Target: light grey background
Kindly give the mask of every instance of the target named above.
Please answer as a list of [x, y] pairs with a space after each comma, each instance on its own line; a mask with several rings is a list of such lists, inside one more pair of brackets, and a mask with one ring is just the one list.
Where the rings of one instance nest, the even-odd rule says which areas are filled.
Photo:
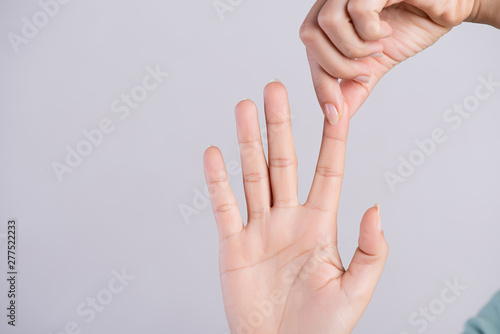
[[[67, 322], [75, 321], [84, 333], [228, 333], [222, 302], [218, 273], [218, 240], [211, 208], [194, 194], [203, 190], [202, 153], [209, 144], [220, 146], [227, 162], [239, 160], [233, 110], [239, 100], [248, 97], [257, 102], [262, 116], [262, 87], [274, 77], [281, 79], [288, 88], [299, 164], [301, 200], [305, 200], [312, 178], [320, 142], [323, 119], [315, 97], [303, 46], [298, 37], [299, 26], [314, 1], [242, 1], [220, 19], [211, 0], [197, 1], [70, 1], [16, 53], [7, 36], [12, 32], [20, 35], [24, 17], [29, 19], [41, 9], [36, 0], [0, 2], [0, 251], [0, 332], [5, 333], [62, 333]], [[354, 333], [418, 333], [409, 321], [410, 315], [439, 297], [447, 279], [468, 286], [424, 332], [429, 333], [457, 333], [500, 287], [499, 247], [500, 155], [500, 87], [455, 131], [442, 118], [447, 109], [473, 95], [480, 75], [500, 81], [500, 32], [485, 26], [466, 24], [453, 30], [433, 47], [401, 65], [385, 77], [351, 123], [346, 172], [339, 218], [339, 244], [346, 265], [357, 246], [358, 225], [363, 212], [377, 201], [381, 203], [385, 233], [392, 250], [376, 294]], [[6, 326], [6, 225], [10, 216], [19, 220], [19, 274], [18, 327]], [[393, 192], [384, 178], [384, 172], [397, 170], [399, 155], [406, 157], [417, 148], [413, 141], [428, 138], [435, 127], [441, 127], [449, 138]], [[51, 166], [54, 161], [64, 163], [67, 145], [74, 148], [83, 138], [82, 130], [95, 128], [103, 118], [111, 119], [115, 127], [82, 163], [59, 182]], [[170, 75], [124, 120], [110, 110], [112, 101], [141, 83], [148, 67], [158, 66]], [[135, 278], [89, 323], [75, 311], [79, 304], [99, 294], [122, 267]], [[244, 203], [240, 173], [230, 178], [239, 202]], [[200, 208], [185, 221], [180, 210], [194, 203]]]

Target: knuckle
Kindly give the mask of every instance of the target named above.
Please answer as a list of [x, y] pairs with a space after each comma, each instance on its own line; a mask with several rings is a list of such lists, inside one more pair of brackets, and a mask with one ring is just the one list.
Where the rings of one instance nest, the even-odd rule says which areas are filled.
[[221, 177], [214, 178], [207, 182], [207, 186], [209, 195], [211, 199], [214, 199], [218, 197], [223, 193], [225, 189], [229, 188], [229, 184], [228, 180], [226, 176], [219, 176]]
[[304, 45], [308, 45], [313, 42], [315, 41], [316, 33], [316, 29], [309, 23], [303, 23], [299, 31], [299, 36]]
[[355, 59], [350, 59], [348, 58], [346, 63], [341, 67], [338, 70], [338, 77], [342, 79], [353, 79], [360, 75], [362, 75], [366, 73], [369, 73], [369, 69], [368, 69]]
[[226, 183], [227, 181], [227, 177], [224, 175], [219, 175], [214, 177], [207, 182], [208, 184], [208, 186], [219, 186]]
[[318, 168], [317, 166], [316, 172], [317, 174], [326, 178], [336, 178], [340, 180], [342, 180], [344, 175], [342, 171], [339, 171], [331, 167], [323, 167], [319, 166]]
[[464, 6], [458, 5], [456, 1], [440, 1], [434, 3], [429, 10], [429, 13], [431, 17], [439, 18], [444, 24], [451, 26], [456, 26], [462, 23], [469, 14], [470, 10], [469, 10], [468, 6]]
[[269, 208], [265, 207], [264, 208], [254, 209], [250, 211], [249, 212], [249, 216], [253, 219], [265, 219], [269, 214]]
[[260, 173], [256, 172], [258, 173], [253, 173], [245, 174], [243, 177], [245, 183], [257, 183], [262, 181], [266, 181], [268, 178], [268, 174], [266, 173]]
[[346, 144], [346, 138], [339, 137], [335, 136], [329, 135], [324, 134], [323, 137], [326, 140], [336, 141], [336, 142], [340, 143], [340, 144], [345, 146]]
[[368, 22], [367, 22], [362, 28], [360, 32], [367, 40], [375, 40], [379, 37], [381, 30], [380, 22], [376, 20], [372, 20]]
[[452, 11], [447, 12], [443, 13], [442, 18], [445, 22], [446, 22], [451, 26], [456, 26], [461, 24], [463, 20], [463, 19], [459, 13]]
[[297, 159], [295, 158], [270, 158], [269, 161], [269, 166], [275, 168], [285, 168], [290, 167], [297, 166]]
[[367, 56], [363, 49], [362, 49], [351, 44], [352, 45], [346, 45], [342, 46], [342, 53], [348, 58], [354, 59], [357, 58], [361, 58]]
[[258, 139], [254, 139], [246, 141], [239, 141], [240, 156], [244, 159], [251, 159], [258, 156], [262, 150], [262, 146], [260, 138], [256, 138]]
[[273, 203], [273, 207], [280, 208], [291, 208], [296, 207], [300, 205], [296, 199], [281, 199], [279, 200], [274, 200]]
[[335, 23], [339, 21], [335, 19], [337, 18], [333, 15], [325, 11], [321, 11], [318, 15], [318, 23], [321, 28], [325, 31], [328, 31], [336, 29], [337, 24]]
[[297, 159], [293, 158], [294, 159], [282, 158], [273, 158], [269, 159], [269, 167], [278, 168], [284, 168], [297, 166]]
[[214, 208], [214, 212], [217, 213], [226, 213], [232, 210], [236, 207], [237, 207], [237, 203], [235, 202], [226, 202], [228, 203], [223, 203], [218, 205]]
[[325, 94], [335, 89], [334, 85], [332, 85], [332, 83], [320, 76], [313, 75], [313, 85], [316, 92], [321, 92], [321, 94]]
[[363, 2], [351, 0], [351, 1], [348, 2], [347, 6], [347, 10], [350, 15], [360, 17], [358, 16], [362, 16], [365, 14], [366, 10], [365, 10]]
[[325, 71], [331, 76], [335, 78], [344, 79], [350, 79], [354, 78], [360, 74], [358, 74], [359, 70], [353, 65], [355, 65], [351, 62], [356, 60], [347, 58], [346, 61], [336, 62], [330, 62], [324, 66], [322, 66]]

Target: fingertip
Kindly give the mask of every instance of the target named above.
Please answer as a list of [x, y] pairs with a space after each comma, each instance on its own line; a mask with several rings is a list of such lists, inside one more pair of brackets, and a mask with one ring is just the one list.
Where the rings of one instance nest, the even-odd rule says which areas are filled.
[[274, 81], [267, 84], [264, 89], [264, 110], [266, 117], [266, 122], [272, 122], [290, 118], [290, 114], [288, 94], [286, 88], [283, 83], [278, 81]]
[[265, 95], [269, 94], [273, 94], [286, 92], [286, 88], [282, 82], [278, 79], [272, 79], [264, 88], [264, 93]]
[[377, 203], [375, 205], [368, 209], [365, 213], [363, 217], [363, 222], [378, 222], [380, 215], [380, 205], [381, 204]]
[[204, 156], [208, 156], [207, 155], [212, 153], [209, 152], [216, 151], [220, 152], [220, 150], [217, 146], [213, 145], [209, 145], [209, 147], [208, 145], [204, 152]]
[[358, 21], [356, 26], [359, 34], [362, 39], [367, 42], [374, 42], [386, 37], [390, 36], [392, 33], [392, 29], [388, 23], [382, 21], [381, 22], [377, 14], [376, 18], [373, 16], [369, 18], [364, 18]]
[[376, 236], [383, 234], [381, 223], [381, 216], [380, 205], [381, 204], [377, 203], [367, 210], [363, 216], [360, 227], [360, 238], [367, 242], [371, 244], [372, 243], [367, 241], [371, 240], [377, 240]]
[[247, 109], [256, 106], [254, 102], [249, 98], [245, 98], [241, 100], [240, 100], [235, 107], [235, 113], [236, 115], [239, 111]]
[[238, 128], [246, 124], [255, 117], [257, 117], [257, 106], [252, 100], [248, 99], [244, 99], [239, 102], [236, 106], [234, 111], [235, 113], [236, 122], [237, 128]]
[[376, 232], [382, 232], [381, 217], [381, 208], [380, 203], [376, 203], [373, 207], [369, 209], [371, 217], [370, 216], [370, 220], [373, 220], [374, 224], [375, 229], [376, 227]]
[[379, 232], [382, 232], [381, 214], [380, 208], [380, 204], [378, 203], [377, 202], [374, 206], [375, 210], [376, 208], [376, 212], [377, 218], [376, 216], [377, 224], [377, 228]]
[[380, 38], [378, 39], [386, 38], [392, 35], [393, 31], [392, 26], [391, 28], [390, 24], [385, 21], [381, 21], [380, 24], [381, 29]]
[[209, 153], [213, 148], [215, 146], [210, 145], [204, 150], [203, 157], [203, 161], [204, 167], [209, 159], [209, 154], [211, 153]]
[[216, 159], [222, 159], [222, 153], [218, 147], [217, 146], [209, 145], [205, 150], [203, 156], [203, 163], [206, 171], [209, 164], [211, 162], [216, 161]]

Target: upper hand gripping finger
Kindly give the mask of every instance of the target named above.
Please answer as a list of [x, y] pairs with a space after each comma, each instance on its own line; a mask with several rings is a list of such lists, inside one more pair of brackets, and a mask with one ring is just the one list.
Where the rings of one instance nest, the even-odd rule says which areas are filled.
[[321, 10], [318, 17], [318, 24], [331, 41], [344, 56], [352, 59], [357, 58], [361, 58], [377, 54], [383, 51], [383, 45], [377, 41], [365, 41], [360, 38], [350, 18], [346, 9], [349, 0], [328, 0]]
[[347, 10], [352, 20], [358, 35], [365, 41], [375, 41], [390, 36], [392, 32], [391, 27], [385, 22], [380, 20], [379, 14], [386, 5], [388, 1], [386, 0], [349, 0], [347, 6]]

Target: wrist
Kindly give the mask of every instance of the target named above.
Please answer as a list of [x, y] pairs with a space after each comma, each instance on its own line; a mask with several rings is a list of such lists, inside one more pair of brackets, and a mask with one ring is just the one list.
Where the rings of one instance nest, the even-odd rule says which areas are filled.
[[473, 0], [474, 2], [472, 11], [468, 18], [464, 21], [476, 23], [487, 24], [500, 29], [500, 0]]

